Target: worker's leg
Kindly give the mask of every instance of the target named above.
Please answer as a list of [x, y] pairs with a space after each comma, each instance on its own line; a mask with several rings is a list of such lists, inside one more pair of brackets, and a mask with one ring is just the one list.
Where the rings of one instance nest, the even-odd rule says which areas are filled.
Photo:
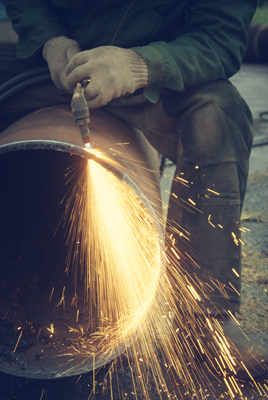
[[248, 162], [252, 139], [252, 130], [251, 115], [248, 108], [235, 89], [228, 82], [218, 82], [187, 90], [182, 102], [179, 96], [173, 96], [164, 102], [165, 111], [171, 115], [178, 114], [178, 127], [183, 149], [182, 162], [177, 163], [175, 175], [172, 185], [167, 225], [167, 234], [172, 234], [176, 241], [176, 245], [182, 254], [184, 259], [182, 263], [195, 279], [199, 287], [204, 289], [204, 305], [214, 313], [230, 309], [234, 311], [238, 309], [240, 286], [240, 260], [241, 254], [240, 227], [240, 216], [245, 193], [248, 170]]
[[[25, 89], [17, 93], [5, 101], [1, 103], [0, 110], [0, 132], [12, 123], [28, 113], [37, 109], [57, 104], [70, 103], [71, 99], [70, 95], [59, 91], [51, 80], [36, 84]], [[41, 56], [36, 58], [27, 60], [19, 59], [16, 56], [16, 45], [11, 43], [0, 43], [0, 85], [6, 82], [10, 79], [33, 68], [46, 66], [46, 63]], [[2, 94], [0, 91], [0, 99]]]
[[[203, 292], [204, 305], [214, 313], [229, 309], [236, 310], [239, 303], [240, 279], [240, 214], [245, 193], [248, 170], [248, 162], [252, 139], [252, 123], [249, 109], [234, 87], [228, 81], [218, 81], [188, 89], [183, 93], [166, 93], [161, 97], [162, 101], [154, 106], [150, 104], [143, 106], [143, 112], [138, 106], [131, 111], [125, 110], [124, 117], [141, 129], [150, 142], [159, 152], [163, 153], [177, 164], [171, 191], [166, 234], [176, 240], [174, 244], [181, 253], [182, 259], [175, 262], [187, 271], [189, 279], [193, 279]], [[171, 257], [175, 257], [169, 246], [168, 252]], [[179, 149], [179, 138], [182, 144], [182, 153]]]

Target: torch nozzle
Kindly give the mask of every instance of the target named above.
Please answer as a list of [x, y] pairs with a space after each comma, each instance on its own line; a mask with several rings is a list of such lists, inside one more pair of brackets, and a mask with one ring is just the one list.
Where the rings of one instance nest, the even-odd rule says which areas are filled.
[[87, 150], [92, 150], [92, 146], [90, 142], [86, 143], [85, 142], [85, 146]]
[[90, 122], [90, 116], [89, 111], [86, 100], [84, 94], [84, 89], [89, 82], [89, 79], [82, 82], [78, 82], [75, 88], [71, 103], [72, 112], [75, 119], [75, 122], [79, 127], [82, 138], [86, 148], [88, 149], [92, 149], [90, 142], [90, 131], [88, 126]]

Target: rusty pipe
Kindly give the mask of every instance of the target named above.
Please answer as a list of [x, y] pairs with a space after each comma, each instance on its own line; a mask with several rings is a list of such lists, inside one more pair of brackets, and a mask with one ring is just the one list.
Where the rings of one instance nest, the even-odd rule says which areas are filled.
[[[114, 174], [120, 180], [132, 187], [150, 214], [159, 237], [159, 248], [163, 249], [163, 239], [161, 221], [161, 204], [159, 190], [158, 156], [140, 132], [105, 111], [99, 110], [92, 112], [90, 127], [93, 148], [102, 150], [112, 162], [99, 158], [85, 149], [78, 127], [74, 123], [73, 116], [68, 106], [55, 106], [36, 111], [19, 120], [5, 130], [0, 137], [1, 226], [0, 241], [1, 272], [0, 295], [0, 314], [2, 321], [0, 331], [0, 370], [16, 375], [35, 378], [54, 378], [84, 373], [100, 366], [113, 359], [125, 350], [129, 338], [108, 351], [109, 343], [102, 341], [102, 352], [95, 356], [81, 357], [78, 353], [69, 355], [70, 341], [79, 341], [82, 333], [68, 330], [69, 320], [73, 311], [69, 307], [71, 287], [70, 277], [63, 274], [66, 252], [62, 227], [54, 235], [66, 205], [62, 201], [66, 193], [65, 170], [75, 164], [92, 158]], [[55, 299], [60, 302], [63, 287], [65, 288], [66, 302], [64, 310], [55, 307]], [[52, 335], [51, 320], [58, 324], [57, 335]], [[165, 263], [161, 255], [160, 262], [162, 266], [159, 282], [163, 277]]]

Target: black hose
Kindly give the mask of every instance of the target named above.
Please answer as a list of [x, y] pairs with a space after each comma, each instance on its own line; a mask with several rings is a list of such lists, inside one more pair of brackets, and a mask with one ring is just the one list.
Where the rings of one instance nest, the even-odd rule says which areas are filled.
[[[6, 90], [1, 94], [0, 95], [0, 105], [8, 99], [22, 90], [31, 86], [37, 83], [40, 83], [46, 81], [51, 80], [51, 76], [47, 73], [48, 74], [44, 74], [32, 77], [26, 80], [22, 80], [24, 81], [20, 82], [19, 78], [18, 81], [20, 83], [16, 83], [12, 85], [10, 83], [8, 86], [9, 81], [0, 87], [0, 93], [3, 86], [6, 85], [7, 89], [9, 86], [10, 88]], [[13, 80], [14, 79], [15, 81], [15, 78], [11, 79]]]
[[266, 145], [268, 145], [268, 140], [266, 141], [265, 141], [258, 143], [253, 144], [252, 147], [260, 147]]
[[50, 73], [49, 72], [49, 68], [46, 66], [42, 66], [44, 67], [39, 67], [32, 69], [31, 69], [16, 76], [10, 79], [6, 82], [4, 84], [0, 85], [0, 95], [16, 85], [35, 76], [37, 76]]
[[259, 115], [261, 118], [268, 119], [264, 116], [268, 115], [268, 111], [264, 111], [266, 112], [261, 112]]

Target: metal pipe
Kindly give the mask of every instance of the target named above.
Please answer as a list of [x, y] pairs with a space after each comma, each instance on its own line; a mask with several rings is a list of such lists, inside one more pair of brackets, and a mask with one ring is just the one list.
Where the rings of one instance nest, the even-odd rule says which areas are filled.
[[[0, 329], [0, 370], [16, 375], [35, 378], [54, 378], [84, 373], [100, 366], [113, 359], [124, 351], [132, 337], [126, 338], [115, 348], [109, 349], [109, 339], [102, 339], [101, 347], [96, 354], [85, 357], [70, 350], [72, 342], [82, 345], [84, 338], [79, 330], [87, 318], [86, 314], [80, 316], [80, 323], [75, 324], [76, 330], [69, 331], [74, 311], [70, 306], [71, 300], [72, 277], [64, 275], [66, 251], [63, 226], [57, 227], [66, 205], [62, 200], [67, 190], [64, 175], [66, 168], [93, 159], [110, 171], [121, 181], [132, 187], [150, 215], [159, 237], [159, 253], [161, 268], [158, 279], [160, 285], [163, 278], [165, 264], [162, 254], [164, 247], [161, 217], [162, 213], [159, 186], [158, 156], [140, 132], [117, 118], [102, 110], [92, 111], [90, 126], [93, 147], [103, 152], [108, 158], [100, 158], [85, 149], [79, 130], [75, 124], [70, 108], [64, 105], [41, 109], [26, 116], [7, 128], [0, 136], [1, 231], [0, 236], [1, 278], [0, 289], [0, 310], [2, 321]], [[64, 287], [65, 307], [55, 307], [55, 301], [61, 303]], [[51, 320], [57, 327], [57, 334], [52, 333]], [[154, 306], [153, 302], [148, 309], [143, 324]], [[78, 289], [80, 297], [84, 288], [81, 283]]]

